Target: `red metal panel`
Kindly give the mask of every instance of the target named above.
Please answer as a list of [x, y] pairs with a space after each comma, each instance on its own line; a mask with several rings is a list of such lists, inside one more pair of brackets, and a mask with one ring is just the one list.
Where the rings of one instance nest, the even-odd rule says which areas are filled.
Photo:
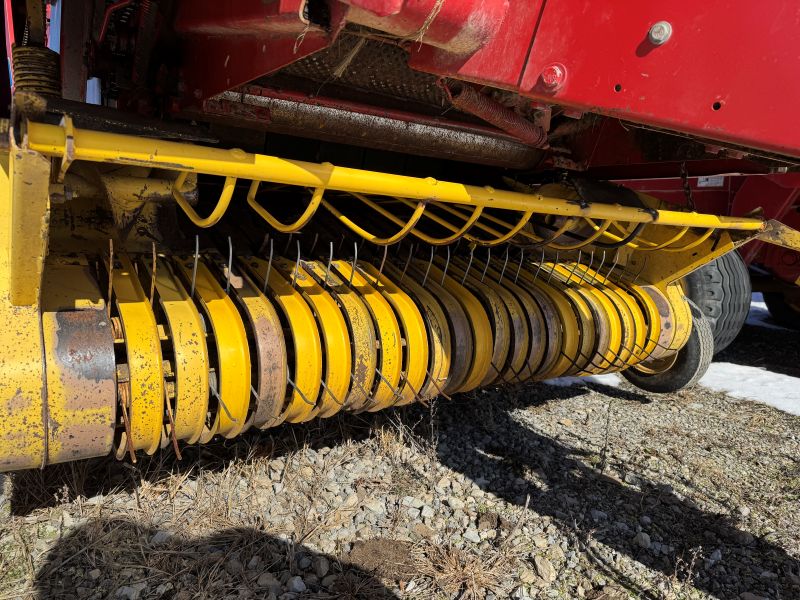
[[537, 22], [545, 0], [511, 0], [506, 17], [496, 35], [477, 51], [467, 56], [458, 55], [427, 45], [413, 45], [410, 49], [409, 66], [418, 70], [478, 83], [489, 83], [497, 87], [516, 90], [519, 84], [527, 58], [527, 53], [534, 35]]
[[[800, 3], [780, 2], [767, 6], [747, 0], [700, 2], [693, 0], [600, 2], [589, 0], [552, 0], [546, 4], [521, 84], [521, 92], [537, 99], [743, 145], [800, 157], [800, 121], [795, 116], [800, 97], [800, 52], [796, 37], [800, 26]], [[553, 64], [565, 65], [566, 76], [561, 88], [549, 91], [540, 78], [544, 70]], [[657, 47], [648, 41], [648, 31], [655, 22], [668, 20], [673, 30], [670, 40]]]

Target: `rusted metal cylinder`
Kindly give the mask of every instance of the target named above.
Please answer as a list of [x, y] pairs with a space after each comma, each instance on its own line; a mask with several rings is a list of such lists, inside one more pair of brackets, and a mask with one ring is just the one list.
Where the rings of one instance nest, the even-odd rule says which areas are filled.
[[203, 104], [206, 116], [218, 114], [248, 122], [250, 126], [257, 125], [269, 131], [377, 149], [406, 153], [412, 149], [417, 155], [517, 169], [531, 168], [541, 160], [542, 153], [500, 131], [477, 125], [440, 120], [388, 110], [357, 106], [345, 101], [334, 103], [309, 98], [297, 99], [275, 95], [226, 92]]
[[464, 86], [453, 94], [451, 100], [453, 105], [460, 110], [477, 116], [489, 123], [533, 147], [544, 147], [548, 139], [544, 129], [536, 125], [500, 103], [470, 87]]

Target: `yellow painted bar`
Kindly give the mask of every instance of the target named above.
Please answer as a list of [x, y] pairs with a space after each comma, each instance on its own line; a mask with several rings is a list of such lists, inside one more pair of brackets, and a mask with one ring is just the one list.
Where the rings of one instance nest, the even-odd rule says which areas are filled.
[[[642, 223], [656, 222], [665, 225], [756, 231], [763, 231], [765, 226], [763, 220], [661, 210], [653, 212], [642, 209], [617, 205], [593, 204], [586, 207], [562, 199], [436, 180], [432, 178], [418, 178], [336, 166], [248, 153], [238, 149], [229, 150], [81, 129], [74, 129], [74, 160], [80, 160], [162, 168], [177, 171], [186, 171], [306, 187], [434, 201], [524, 212], [531, 210], [541, 214], [584, 217]], [[64, 155], [66, 140], [65, 130], [59, 126], [28, 122], [26, 135], [29, 149], [58, 158]]]

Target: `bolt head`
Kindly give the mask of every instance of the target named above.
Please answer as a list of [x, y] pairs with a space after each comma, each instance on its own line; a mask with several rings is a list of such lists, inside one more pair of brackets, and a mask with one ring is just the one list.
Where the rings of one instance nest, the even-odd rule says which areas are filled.
[[544, 86], [551, 90], [559, 89], [563, 85], [566, 78], [566, 68], [562, 65], [557, 63], [553, 63], [544, 68], [541, 74], [541, 79]]
[[648, 38], [651, 43], [655, 45], [661, 45], [665, 43], [670, 39], [673, 30], [671, 24], [667, 21], [660, 21], [652, 25], [648, 33]]

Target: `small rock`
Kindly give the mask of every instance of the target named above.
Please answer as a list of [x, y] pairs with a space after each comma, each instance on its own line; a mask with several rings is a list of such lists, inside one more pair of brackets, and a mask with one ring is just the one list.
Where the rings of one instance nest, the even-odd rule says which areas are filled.
[[592, 509], [594, 510], [591, 510], [591, 516], [594, 521], [599, 521], [604, 520], [608, 518], [608, 514], [603, 511], [599, 510]]
[[260, 557], [256, 555], [257, 556], [253, 556], [247, 564], [247, 569], [250, 570], [255, 570], [259, 565], [261, 561]]
[[281, 585], [280, 581], [275, 577], [275, 575], [269, 572], [264, 572], [259, 575], [257, 582], [258, 587], [265, 587], [281, 589]]
[[573, 425], [573, 421], [570, 419], [566, 418], [558, 420], [559, 424], [563, 425], [568, 427]]
[[88, 575], [90, 579], [95, 580], [99, 579], [101, 575], [102, 574], [100, 569], [94, 569], [90, 571], [89, 570]]
[[324, 577], [321, 581], [321, 585], [326, 588], [329, 588], [335, 584], [338, 578], [338, 574], [331, 574]]
[[236, 575], [240, 573], [243, 569], [243, 565], [239, 560], [235, 559], [231, 559], [226, 562], [224, 569], [231, 575]]
[[522, 583], [527, 584], [531, 584], [535, 582], [537, 577], [533, 570], [527, 567], [523, 567], [519, 573], [519, 578]]
[[739, 513], [742, 517], [748, 517], [751, 513], [751, 509], [747, 506], [746, 505], [742, 505], [737, 508], [737, 509]]
[[435, 514], [435, 512], [433, 508], [428, 505], [424, 505], [421, 510], [421, 516], [424, 518], [432, 518]]
[[322, 556], [317, 556], [314, 561], [314, 571], [317, 577], [321, 579], [325, 577], [328, 573], [330, 569], [330, 562], [326, 557]]
[[302, 578], [298, 576], [294, 576], [289, 579], [286, 583], [286, 587], [289, 592], [300, 593], [305, 592], [307, 588]]
[[644, 526], [648, 526], [652, 524], [652, 520], [649, 516], [645, 515], [644, 515], [640, 517], [639, 522]]
[[298, 561], [297, 565], [299, 569], [304, 570], [304, 571], [310, 568], [312, 564], [311, 558], [307, 556], [302, 556]]
[[152, 536], [149, 542], [151, 546], [156, 546], [161, 545], [167, 542], [171, 537], [170, 532], [163, 530], [159, 530]]
[[540, 555], [534, 556], [534, 565], [539, 576], [543, 580], [548, 583], [555, 581], [557, 573], [551, 562], [545, 557]]
[[633, 539], [633, 543], [644, 549], [649, 549], [651, 544], [650, 536], [644, 532], [639, 532]]
[[741, 600], [767, 600], [769, 599], [752, 593], [750, 592], [745, 592], [741, 594], [740, 593], [739, 598]]
[[735, 536], [737, 543], [744, 545], [750, 545], [754, 540], [754, 536], [750, 533], [746, 531], [738, 531]]
[[464, 539], [473, 543], [480, 543], [481, 539], [479, 532], [473, 528], [468, 528], [463, 535]]
[[401, 505], [405, 507], [417, 509], [421, 509], [425, 503], [423, 501], [417, 498], [410, 496], [405, 496], [401, 501]]
[[463, 510], [465, 506], [465, 502], [456, 497], [450, 496], [446, 501], [448, 505], [451, 509], [456, 510]]
[[713, 562], [717, 562], [721, 560], [722, 558], [722, 553], [720, 549], [715, 549], [711, 554], [709, 558]]

